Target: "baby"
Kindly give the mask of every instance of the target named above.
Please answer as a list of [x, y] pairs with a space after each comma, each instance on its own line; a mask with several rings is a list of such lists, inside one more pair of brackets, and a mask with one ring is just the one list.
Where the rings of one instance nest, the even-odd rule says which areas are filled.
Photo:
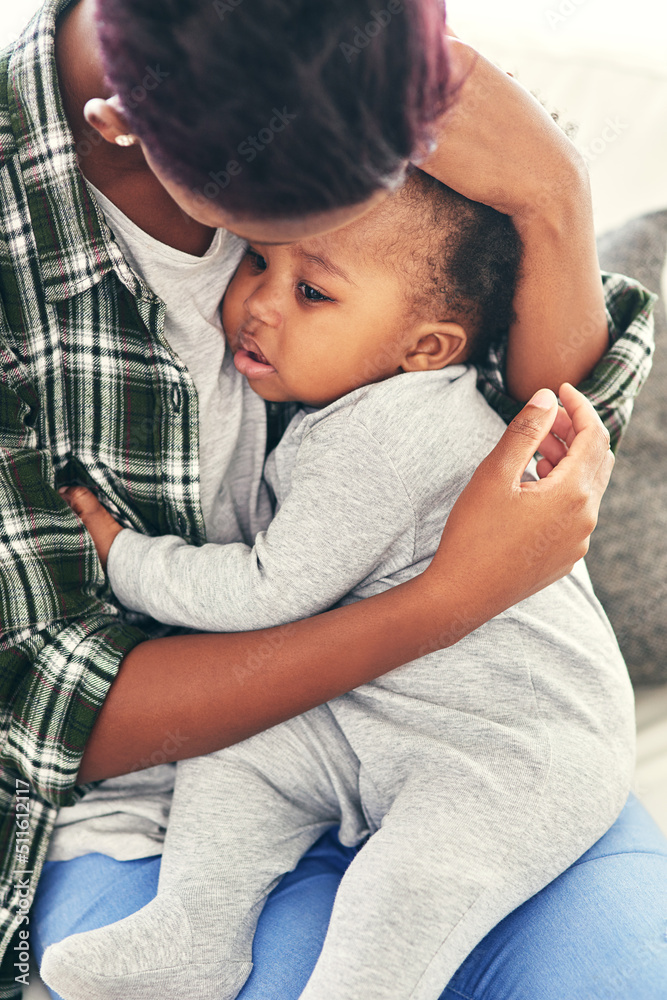
[[[253, 933], [267, 894], [327, 829], [338, 825], [343, 844], [363, 845], [343, 878], [320, 959], [304, 991], [303, 1000], [435, 1000], [467, 954], [497, 922], [572, 864], [614, 822], [628, 794], [634, 758], [633, 700], [625, 665], [582, 562], [569, 576], [495, 618], [450, 648], [435, 651], [304, 714], [228, 749], [179, 764], [157, 898], [139, 912], [106, 928], [73, 936], [47, 950], [41, 973], [66, 1000], [195, 1000], [235, 998], [251, 970]], [[241, 447], [228, 488], [229, 509], [249, 526], [272, 501], [275, 509], [256, 536], [223, 545], [190, 546], [177, 537], [152, 538], [121, 528], [92, 496], [73, 503], [105, 556], [112, 586], [122, 604], [169, 624], [210, 631], [258, 630], [378, 593], [421, 572], [434, 555], [449, 511], [478, 464], [499, 440], [505, 426], [476, 390], [475, 360], [509, 322], [521, 248], [509, 219], [458, 195], [417, 171], [399, 193], [344, 229], [299, 244], [249, 247], [225, 295], [221, 314], [237, 371], [263, 399], [303, 404], [266, 464], [262, 483], [249, 474], [264, 437]]]

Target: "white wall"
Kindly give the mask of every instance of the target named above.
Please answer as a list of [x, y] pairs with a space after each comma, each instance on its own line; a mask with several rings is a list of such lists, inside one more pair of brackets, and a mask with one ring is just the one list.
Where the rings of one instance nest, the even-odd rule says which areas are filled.
[[[568, 46], [584, 44], [588, 47], [619, 50], [626, 54], [639, 52], [643, 61], [648, 52], [663, 65], [667, 57], [665, 45], [667, 38], [667, 6], [657, 0], [633, 0], [631, 5], [625, 0], [503, 0], [447, 0], [448, 16], [454, 27], [466, 27], [470, 24], [503, 32], [512, 31], [540, 36], [544, 40]], [[12, 39], [40, 4], [40, 0], [2, 0], [0, 12], [0, 46]], [[382, 0], [369, 0], [369, 8], [382, 6]]]
[[448, 0], [449, 21], [460, 36], [514, 75], [580, 129], [575, 140], [588, 160], [597, 228], [600, 233], [640, 213], [667, 208], [667, 5], [646, 0], [579, 0]]
[[0, 0], [2, 5], [0, 9], [0, 47], [14, 40], [22, 28], [41, 4], [41, 0]]
[[503, 0], [447, 0], [448, 16], [454, 28], [470, 26], [500, 34], [506, 38], [508, 31], [539, 40], [540, 47], [547, 44], [567, 50], [584, 48], [589, 51], [618, 54], [623, 57], [636, 56], [644, 63], [648, 55], [650, 59], [664, 65], [666, 57], [665, 42], [667, 38], [667, 6], [655, 0], [633, 0], [632, 5], [625, 0]]

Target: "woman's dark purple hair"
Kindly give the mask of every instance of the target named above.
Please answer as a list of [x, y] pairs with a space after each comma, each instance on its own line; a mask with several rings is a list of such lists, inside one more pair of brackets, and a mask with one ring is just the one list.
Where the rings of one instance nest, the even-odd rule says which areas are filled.
[[440, 0], [284, 0], [97, 0], [97, 17], [106, 77], [124, 108], [130, 130], [140, 137], [165, 175], [239, 217], [292, 217], [359, 203], [379, 189], [393, 186], [401, 175], [403, 164], [429, 137], [429, 127], [446, 107], [448, 75], [447, 57], [443, 36], [444, 8]]

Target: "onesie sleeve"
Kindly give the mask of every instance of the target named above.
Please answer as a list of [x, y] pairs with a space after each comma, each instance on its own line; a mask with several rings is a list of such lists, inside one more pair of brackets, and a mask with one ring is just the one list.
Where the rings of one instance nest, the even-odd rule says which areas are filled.
[[330, 608], [364, 580], [390, 572], [396, 558], [400, 566], [412, 560], [415, 543], [415, 519], [411, 501], [387, 453], [362, 422], [344, 413], [321, 420], [305, 436], [297, 453], [290, 489], [268, 529], [257, 536], [253, 548], [241, 543], [193, 546], [174, 536], [151, 538], [126, 529], [115, 538], [107, 564], [111, 583], [118, 600], [132, 610], [143, 612], [164, 623], [206, 631], [244, 631], [268, 627], [304, 618]]

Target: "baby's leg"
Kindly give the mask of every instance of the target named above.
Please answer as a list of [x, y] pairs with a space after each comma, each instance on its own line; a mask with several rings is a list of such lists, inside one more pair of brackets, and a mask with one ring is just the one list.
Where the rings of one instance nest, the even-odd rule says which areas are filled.
[[[583, 852], [581, 833], [577, 829], [577, 810], [562, 802], [560, 817], [550, 790], [517, 778], [518, 796], [513, 794], [511, 773], [503, 783], [470, 772], [467, 788], [460, 779], [448, 784], [433, 774], [433, 781], [403, 786], [381, 825], [352, 862], [341, 882], [321, 956], [300, 1000], [435, 1000], [468, 954], [500, 920], [552, 880]], [[558, 823], [571, 826], [572, 834], [559, 828]]]
[[111, 926], [72, 937], [48, 949], [41, 969], [46, 982], [69, 1000], [140, 1000], [181, 1000], [185, 997], [218, 1000], [235, 997], [252, 968], [252, 938], [265, 898], [284, 874], [294, 868], [303, 854], [340, 816], [339, 793], [356, 795], [355, 766], [351, 763], [347, 775], [334, 772], [318, 745], [314, 727], [302, 716], [231, 749], [180, 764], [156, 899], [137, 913]]
[[[343, 876], [320, 958], [300, 1000], [403, 1000], [436, 1000], [459, 963], [454, 961], [451, 968], [440, 965], [437, 954], [450, 937], [456, 935], [468, 912], [495, 875], [480, 863], [479, 830], [475, 828], [475, 817], [462, 818], [460, 800], [450, 802], [432, 786], [428, 791], [421, 782], [417, 790], [404, 786], [383, 821], [381, 827], [362, 848]], [[460, 960], [466, 955], [454, 949]], [[429, 986], [423, 989], [425, 973]]]

